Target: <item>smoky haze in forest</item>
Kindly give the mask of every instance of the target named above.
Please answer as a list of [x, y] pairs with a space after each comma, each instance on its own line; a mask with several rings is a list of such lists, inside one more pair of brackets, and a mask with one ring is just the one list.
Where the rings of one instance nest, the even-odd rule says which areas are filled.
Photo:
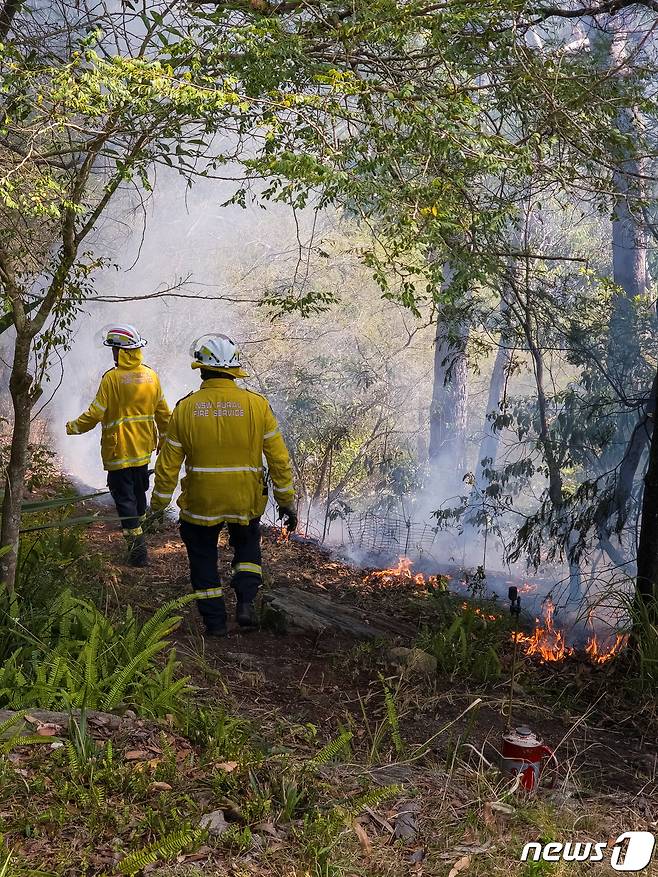
[[[249, 324], [249, 313], [256, 305], [223, 302], [220, 297], [257, 299], [262, 291], [252, 283], [263, 277], [266, 268], [288, 259], [296, 246], [295, 227], [289, 212], [275, 206], [265, 211], [254, 207], [220, 206], [231, 194], [228, 184], [204, 181], [190, 190], [173, 172], [165, 175], [143, 209], [125, 203], [115, 211], [115, 219], [102, 230], [96, 250], [118, 266], [99, 271], [95, 285], [98, 301], [90, 301], [77, 321], [74, 344], [63, 360], [63, 386], [47, 409], [65, 468], [90, 487], [104, 486], [105, 478], [100, 461], [98, 429], [74, 440], [64, 434], [64, 423], [80, 414], [93, 399], [102, 371], [112, 366], [111, 352], [100, 344], [99, 332], [110, 321], [133, 323], [148, 341], [143, 358], [159, 372], [169, 406], [198, 386], [199, 375], [190, 369], [189, 347], [197, 336], [213, 331], [223, 331], [242, 343], [248, 361], [253, 328]], [[130, 301], [174, 286], [179, 296]]]
[[[195, 338], [210, 331], [223, 331], [240, 343], [252, 377], [246, 384], [270, 396], [267, 367], [286, 368], [275, 356], [262, 357], [272, 337], [299, 335], [299, 343], [291, 348], [295, 357], [311, 357], [314, 339], [330, 331], [339, 371], [353, 337], [333, 322], [332, 311], [310, 321], [284, 316], [272, 325], [256, 302], [299, 274], [299, 244], [307, 244], [313, 231], [319, 240], [324, 227], [337, 224], [336, 216], [326, 215], [315, 225], [311, 210], [293, 215], [287, 207], [271, 203], [265, 210], [257, 206], [222, 206], [234, 191], [231, 183], [203, 180], [190, 189], [174, 172], [164, 172], [143, 207], [125, 195], [99, 233], [95, 250], [112, 264], [96, 274], [96, 300], [89, 301], [77, 320], [73, 346], [63, 359], [62, 385], [45, 411], [65, 471], [73, 476], [81, 488], [104, 488], [106, 479], [99, 456], [100, 428], [81, 436], [65, 436], [65, 423], [83, 412], [94, 397], [102, 373], [113, 366], [110, 351], [101, 345], [100, 330], [111, 321], [133, 323], [149, 342], [144, 351], [145, 362], [158, 370], [169, 406], [199, 386], [199, 374], [190, 369], [189, 347]], [[465, 536], [456, 527], [437, 532], [433, 511], [453, 505], [466, 489], [448, 452], [436, 458], [423, 484], [413, 490], [390, 515], [391, 520], [406, 516], [413, 521], [408, 542], [404, 532], [381, 542], [381, 550], [370, 552], [352, 551], [355, 562], [386, 562], [403, 552], [418, 560], [476, 567], [486, 560], [489, 567], [504, 568], [502, 544], [491, 535], [484, 554], [482, 537], [472, 528]], [[407, 362], [400, 353], [393, 366], [402, 372], [406, 398], [395, 414], [399, 430], [417, 429], [418, 457], [427, 452], [427, 416], [432, 396], [433, 326], [422, 338], [420, 361], [406, 378]], [[480, 378], [482, 400], [478, 401], [477, 377], [471, 379], [471, 394], [480, 424], [485, 415], [487, 374]], [[362, 283], [368, 274], [348, 264], [345, 275], [348, 287], [337, 291], [349, 298], [349, 284]], [[337, 522], [328, 531], [329, 543], [351, 539], [349, 529]], [[322, 533], [324, 509], [321, 503], [311, 508], [311, 531]], [[392, 324], [383, 356], [402, 345]], [[379, 291], [371, 281], [368, 295], [373, 308], [382, 309]], [[133, 300], [180, 284], [176, 295]], [[58, 362], [50, 370], [53, 384], [61, 378]], [[275, 412], [285, 422], [285, 406]], [[265, 358], [265, 373], [259, 372]]]
[[[334, 215], [321, 216], [316, 228], [311, 210], [294, 215], [283, 205], [269, 204], [266, 210], [256, 207], [222, 206], [234, 189], [231, 184], [204, 180], [190, 189], [173, 172], [165, 172], [142, 208], [124, 196], [100, 232], [95, 250], [114, 264], [98, 273], [95, 284], [98, 301], [90, 301], [77, 321], [72, 349], [64, 356], [62, 386], [46, 410], [65, 472], [72, 474], [81, 487], [104, 488], [106, 478], [99, 455], [100, 428], [76, 437], [65, 436], [65, 422], [78, 416], [93, 399], [102, 373], [113, 365], [110, 352], [100, 344], [99, 331], [110, 321], [133, 323], [148, 340], [144, 360], [158, 371], [170, 406], [199, 385], [199, 374], [190, 369], [189, 347], [195, 338], [210, 331], [224, 331], [240, 343], [252, 377], [246, 384], [272, 397], [271, 369], [289, 369], [290, 363], [267, 351], [271, 338], [301, 336], [287, 348], [296, 359], [312, 356], [314, 340], [327, 332], [334, 332], [332, 346], [339, 368], [354, 338], [335, 321], [332, 311], [308, 321], [286, 316], [271, 325], [255, 302], [289, 283], [299, 268], [299, 242], [307, 244], [313, 230], [317, 239], [339, 222]], [[475, 568], [482, 564], [489, 572], [498, 569], [525, 576], [523, 561], [511, 569], [503, 560], [503, 545], [492, 531], [485, 545], [482, 534], [472, 527], [450, 526], [437, 532], [433, 511], [459, 503], [459, 496], [469, 493], [448, 452], [438, 455], [423, 483], [412, 490], [388, 517], [412, 521], [408, 539], [403, 525], [391, 539], [386, 540], [386, 519], [373, 525], [380, 528], [380, 551], [359, 551], [358, 532], [336, 521], [328, 530], [328, 543], [355, 541], [351, 556], [355, 562], [386, 565], [398, 555], [406, 553], [419, 564]], [[434, 327], [429, 327], [422, 339], [422, 355], [407, 379], [405, 358], [393, 362], [406, 381], [408, 397], [393, 414], [401, 431], [413, 420], [422, 459], [432, 392]], [[488, 373], [469, 377], [470, 406], [475, 413], [469, 426], [469, 469], [473, 466], [486, 413]], [[360, 283], [367, 275], [352, 264], [345, 267], [345, 288], [336, 290], [344, 299], [353, 294], [349, 284]], [[322, 501], [310, 510], [310, 532], [322, 534], [325, 510]], [[179, 284], [178, 296], [132, 300]], [[401, 346], [393, 322], [383, 355]], [[372, 281], [368, 294], [372, 308], [383, 308], [378, 291]], [[286, 432], [286, 406], [272, 402]], [[566, 567], [557, 582], [558, 591], [569, 578]], [[52, 382], [59, 380], [58, 364], [52, 368]], [[519, 380], [530, 387], [528, 374]], [[501, 455], [508, 454], [502, 437]], [[360, 332], [356, 319], [351, 332]], [[504, 581], [496, 589], [503, 595]], [[371, 498], [363, 496], [365, 509]]]

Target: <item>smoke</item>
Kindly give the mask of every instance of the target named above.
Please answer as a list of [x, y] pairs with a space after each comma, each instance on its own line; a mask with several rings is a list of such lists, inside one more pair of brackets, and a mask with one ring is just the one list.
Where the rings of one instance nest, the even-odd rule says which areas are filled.
[[[198, 373], [190, 369], [189, 347], [197, 336], [213, 331], [225, 332], [242, 344], [248, 361], [266, 316], [255, 307], [264, 289], [274, 290], [295, 260], [312, 221], [309, 216], [293, 216], [286, 208], [274, 204], [266, 211], [256, 207], [221, 206], [232, 194], [228, 184], [205, 180], [190, 188], [175, 173], [165, 172], [147, 203], [136, 206], [125, 197], [102, 229], [95, 247], [97, 254], [108, 257], [112, 265], [98, 274], [95, 286], [97, 299], [87, 304], [75, 323], [73, 343], [61, 362], [61, 387], [45, 412], [65, 471], [89, 487], [102, 487], [105, 481], [99, 454], [100, 435], [98, 429], [82, 436], [66, 437], [65, 422], [76, 417], [92, 402], [102, 373], [112, 366], [111, 352], [99, 344], [99, 329], [110, 321], [133, 323], [148, 341], [144, 361], [158, 371], [169, 406], [199, 385]], [[58, 381], [60, 365], [51, 368], [51, 381]], [[181, 298], [156, 295], [169, 288]]]
[[[95, 284], [97, 299], [88, 303], [76, 322], [71, 350], [62, 358], [61, 387], [44, 412], [64, 470], [81, 488], [104, 488], [106, 478], [100, 459], [100, 429], [81, 436], [65, 436], [65, 422], [78, 416], [93, 400], [102, 373], [113, 365], [110, 352], [98, 343], [99, 329], [113, 320], [134, 323], [148, 341], [144, 360], [158, 371], [170, 406], [200, 384], [198, 374], [190, 369], [189, 346], [197, 336], [213, 331], [226, 332], [241, 345], [253, 378], [246, 383], [270, 397], [288, 438], [293, 438], [296, 418], [308, 417], [303, 410], [290, 408], [284, 374], [315, 359], [323, 357], [329, 378], [313, 390], [333, 412], [352, 391], [341, 375], [363, 343], [363, 364], [375, 372], [381, 363], [390, 363], [392, 392], [385, 400], [394, 422], [391, 437], [399, 435], [418, 442], [418, 456], [422, 461], [432, 380], [432, 326], [419, 330], [412, 320], [407, 325], [396, 304], [386, 303], [351, 247], [332, 246], [341, 236], [353, 245], [354, 228], [329, 211], [316, 217], [311, 210], [295, 214], [282, 205], [240, 207], [223, 205], [232, 193], [232, 184], [204, 179], [190, 189], [177, 174], [167, 171], [161, 174], [156, 188], [143, 203], [124, 195], [100, 230], [95, 249], [113, 264], [99, 273]], [[492, 529], [485, 544], [482, 534], [452, 526], [440, 531], [432, 514], [435, 510], [459, 504], [459, 496], [469, 494], [469, 484], [455, 483], [454, 465], [447, 456], [435, 466], [423, 489], [414, 491], [372, 525], [381, 535], [393, 520], [403, 529], [388, 545], [360, 540], [353, 523], [335, 521], [329, 530], [328, 542], [352, 542], [357, 550], [353, 558], [388, 564], [404, 553], [413, 558], [424, 572], [435, 573], [448, 566], [474, 569], [483, 564], [491, 581], [493, 570], [507, 570], [494, 589], [503, 597], [506, 576], [525, 577], [522, 563], [511, 569], [503, 561], [504, 545]], [[272, 297], [295, 286], [301, 295], [318, 286], [342, 300], [339, 308], [307, 318], [289, 314], [273, 324], [258, 303], [266, 295]], [[485, 399], [473, 399], [468, 430], [474, 446], [482, 426]], [[324, 492], [309, 516], [309, 533], [323, 534], [325, 511]], [[365, 511], [379, 500], [376, 490], [358, 498], [357, 512]], [[308, 246], [327, 242], [331, 258], [318, 257]], [[365, 408], [373, 394], [367, 381], [358, 398]], [[50, 369], [52, 386], [60, 380], [59, 362]], [[157, 296], [170, 287], [181, 297]], [[480, 378], [483, 388], [488, 380], [486, 366]], [[560, 575], [552, 570], [552, 583]]]

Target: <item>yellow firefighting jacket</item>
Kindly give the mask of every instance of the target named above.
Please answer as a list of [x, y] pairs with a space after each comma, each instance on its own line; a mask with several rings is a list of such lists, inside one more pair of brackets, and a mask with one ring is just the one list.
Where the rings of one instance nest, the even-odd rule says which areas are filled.
[[66, 425], [67, 433], [71, 435], [84, 433], [94, 428], [98, 423], [102, 423], [101, 452], [104, 468], [109, 471], [148, 464], [153, 451], [158, 445], [158, 433], [162, 438], [166, 431], [171, 412], [164, 398], [157, 372], [142, 364], [142, 349], [120, 349], [118, 365], [103, 374], [96, 397], [86, 412]]
[[263, 396], [238, 386], [229, 378], [220, 376], [203, 381], [200, 389], [179, 401], [173, 412], [165, 441], [157, 458], [151, 508], [155, 511], [163, 509], [169, 504], [176, 486], [181, 465], [185, 461], [185, 476], [181, 482], [182, 491], [178, 501], [181, 519], [191, 523], [209, 526], [224, 522], [245, 523], [262, 515], [268, 502], [263, 465], [263, 454], [266, 459], [273, 484], [275, 500], [281, 505], [293, 504], [294, 494], [289, 455], [269, 403]]

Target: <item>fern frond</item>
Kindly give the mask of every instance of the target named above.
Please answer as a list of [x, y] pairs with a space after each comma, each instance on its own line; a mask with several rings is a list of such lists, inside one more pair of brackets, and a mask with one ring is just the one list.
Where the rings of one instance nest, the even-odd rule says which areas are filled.
[[405, 747], [400, 732], [398, 712], [393, 693], [380, 675], [383, 686], [388, 725], [395, 750], [397, 754], [401, 754]]
[[3, 737], [7, 731], [24, 720], [26, 715], [27, 715], [27, 711], [19, 712], [0, 723], [0, 737]]
[[141, 650], [155, 638], [160, 639], [170, 634], [180, 621], [181, 617], [173, 614], [198, 598], [194, 592], [171, 601], [161, 606], [144, 624], [135, 641], [135, 649]]
[[102, 703], [102, 709], [107, 710], [112, 710], [119, 704], [124, 694], [127, 687], [136, 673], [145, 668], [152, 657], [167, 646], [167, 642], [162, 640], [154, 643], [144, 649], [131, 660], [119, 673], [109, 692], [104, 699]]
[[375, 788], [349, 801], [345, 808], [350, 817], [356, 817], [366, 808], [374, 809], [385, 801], [397, 796], [401, 793], [401, 789], [397, 784]]
[[6, 754], [14, 749], [18, 747], [45, 743], [50, 742], [50, 738], [45, 738], [39, 735], [17, 735], [0, 745], [0, 754]]
[[317, 768], [326, 764], [338, 755], [351, 741], [353, 737], [353, 733], [348, 730], [344, 730], [333, 740], [327, 744], [312, 758], [307, 763], [308, 767]]
[[100, 632], [100, 626], [97, 621], [93, 627], [89, 639], [86, 652], [85, 667], [85, 685], [88, 693], [93, 692], [97, 681], [97, 665], [96, 665]]
[[81, 768], [79, 758], [76, 749], [70, 740], [66, 740], [65, 746], [70, 769], [72, 774], [79, 774]]
[[178, 855], [182, 849], [200, 843], [204, 833], [202, 829], [193, 829], [187, 828], [168, 835], [159, 841], [130, 854], [121, 861], [118, 866], [120, 873], [131, 877], [149, 865], [160, 859], [168, 859]]

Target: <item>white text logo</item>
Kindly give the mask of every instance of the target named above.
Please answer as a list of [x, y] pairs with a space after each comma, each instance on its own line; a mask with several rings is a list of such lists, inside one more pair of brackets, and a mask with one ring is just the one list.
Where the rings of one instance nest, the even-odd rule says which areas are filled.
[[[530, 842], [525, 845], [521, 855], [521, 861], [574, 862], [600, 862], [604, 860], [608, 842], [569, 842], [565, 843], [551, 842], [544, 844], [537, 842]], [[655, 844], [655, 837], [652, 833], [644, 831], [630, 831], [622, 834], [617, 838], [612, 848], [610, 864], [614, 870], [622, 872], [637, 872], [647, 867], [651, 861]]]

